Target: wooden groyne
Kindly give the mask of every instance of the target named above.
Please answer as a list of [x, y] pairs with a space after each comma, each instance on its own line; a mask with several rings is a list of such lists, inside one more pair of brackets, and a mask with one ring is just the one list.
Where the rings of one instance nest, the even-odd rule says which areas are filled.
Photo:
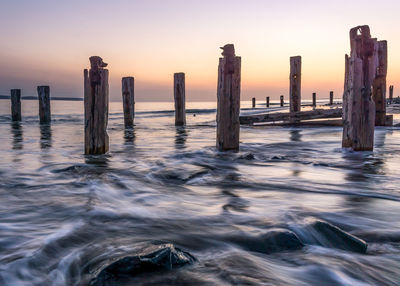
[[174, 76], [174, 91], [175, 113], [175, 126], [181, 126], [186, 125], [186, 113], [185, 100], [186, 102], [185, 95], [185, 74], [183, 73], [175, 73]]
[[16, 122], [17, 121], [21, 121], [22, 116], [21, 115], [21, 90], [19, 89], [12, 89], [11, 92], [11, 117], [12, 121]]
[[122, 79], [122, 98], [124, 117], [124, 124], [125, 128], [131, 128], [134, 126], [135, 106], [134, 85], [134, 77], [125, 77], [123, 78]]
[[50, 87], [48, 86], [38, 86], [37, 89], [39, 104], [39, 110], [40, 124], [47, 124], [51, 122], [51, 117], [50, 96]]

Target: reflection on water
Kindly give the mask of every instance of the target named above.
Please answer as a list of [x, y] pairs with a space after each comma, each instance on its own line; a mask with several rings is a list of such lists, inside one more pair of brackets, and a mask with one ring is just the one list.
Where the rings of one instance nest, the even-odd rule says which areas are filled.
[[132, 145], [134, 144], [135, 136], [135, 131], [134, 127], [132, 128], [125, 128], [124, 131], [124, 136], [125, 144], [128, 145]]
[[23, 130], [20, 122], [12, 122], [11, 125], [11, 130], [13, 137], [12, 145], [12, 149], [16, 150], [20, 150], [23, 149]]
[[177, 150], [181, 149], [185, 149], [185, 145], [188, 135], [188, 133], [186, 129], [188, 127], [184, 126], [176, 126], [175, 129], [176, 129], [175, 142], [175, 147]]
[[51, 148], [52, 146], [52, 134], [51, 125], [49, 124], [40, 124], [40, 148], [43, 149]]
[[[100, 266], [126, 253], [135, 253], [138, 245], [155, 241], [168, 241], [197, 257], [198, 263], [176, 270], [135, 277], [132, 285], [344, 285], [399, 285], [400, 200], [398, 171], [400, 167], [400, 128], [377, 128], [375, 152], [356, 153], [341, 149], [341, 127], [292, 128], [270, 127], [241, 127], [241, 149], [239, 153], [217, 151], [215, 147], [215, 111], [215, 104], [193, 103], [195, 117], [187, 116], [187, 127], [174, 127], [173, 104], [137, 104], [134, 129], [124, 129], [121, 103], [111, 103], [109, 118], [110, 153], [106, 155], [83, 156], [83, 118], [81, 102], [54, 102], [51, 126], [39, 126], [37, 118], [37, 101], [33, 101], [32, 114], [24, 114], [24, 122], [10, 125], [9, 116], [0, 117], [0, 285], [87, 285]], [[300, 230], [303, 237], [315, 237], [315, 232], [302, 226], [314, 219], [325, 220], [369, 242], [367, 256], [325, 246], [310, 245], [300, 250], [278, 252], [271, 254], [256, 252], [246, 247], [246, 240], [269, 232], [273, 229]]]

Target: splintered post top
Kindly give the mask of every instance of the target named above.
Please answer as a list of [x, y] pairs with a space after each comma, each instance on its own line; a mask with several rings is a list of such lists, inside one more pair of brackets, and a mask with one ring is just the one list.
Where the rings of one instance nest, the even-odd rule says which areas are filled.
[[234, 45], [232, 44], [226, 44], [225, 46], [221, 47], [219, 47], [223, 50], [222, 55], [225, 57], [231, 56], [235, 56], [235, 52]]
[[103, 59], [101, 57], [97, 56], [93, 56], [89, 58], [91, 64], [91, 68], [93, 69], [97, 69], [106, 67], [108, 64], [103, 62]]

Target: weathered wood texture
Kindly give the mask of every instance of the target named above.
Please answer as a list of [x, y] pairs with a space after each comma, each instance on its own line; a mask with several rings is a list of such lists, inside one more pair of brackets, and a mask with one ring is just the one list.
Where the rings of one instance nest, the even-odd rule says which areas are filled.
[[392, 104], [393, 102], [394, 90], [394, 86], [392, 85], [390, 85], [389, 90], [389, 103]]
[[315, 107], [316, 107], [316, 93], [312, 93], [312, 106]]
[[175, 125], [177, 126], [181, 126], [186, 125], [186, 120], [185, 99], [185, 74], [183, 73], [175, 73], [174, 76], [174, 90], [175, 112]]
[[301, 110], [301, 58], [300, 56], [290, 57], [290, 95], [289, 99], [290, 103], [290, 112], [297, 112]]
[[283, 107], [284, 105], [284, 97], [282, 94], [280, 97], [280, 106]]
[[22, 118], [21, 113], [21, 90], [19, 89], [12, 89], [11, 92], [11, 117], [12, 121], [21, 121]]
[[329, 104], [332, 105], [333, 105], [334, 92], [332, 91], [330, 91]]
[[125, 128], [132, 128], [134, 124], [135, 108], [134, 86], [134, 78], [132, 77], [125, 77], [123, 78], [122, 79], [122, 98], [123, 104], [124, 118], [124, 122]]
[[240, 105], [241, 66], [241, 58], [236, 56], [235, 57], [234, 46], [230, 44], [224, 46], [222, 55], [225, 57], [219, 59], [218, 76], [217, 105], [217, 138], [216, 143], [218, 150], [223, 151], [232, 150], [237, 151], [239, 147], [240, 121], [239, 123]]
[[266, 107], [270, 107], [270, 97], [266, 97]]
[[386, 89], [387, 67], [387, 41], [378, 41], [378, 65], [375, 79], [373, 82], [373, 98], [375, 105], [376, 111], [375, 122], [375, 126], [385, 126], [386, 122]]
[[307, 111], [302, 111], [293, 113], [289, 112], [281, 113], [267, 113], [245, 116], [247, 115], [240, 116], [240, 124], [246, 125], [250, 125], [256, 123], [270, 122], [281, 121], [289, 121], [293, 119], [297, 121], [318, 119], [325, 118], [338, 118], [342, 117], [342, 108], [337, 108], [335, 109], [318, 109]]
[[107, 66], [100, 57], [90, 57], [91, 67], [89, 71], [85, 68], [84, 73], [84, 95], [85, 117], [85, 154], [105, 154], [109, 149], [109, 138], [107, 132], [109, 100], [108, 70], [103, 68]]
[[51, 117], [50, 96], [50, 87], [48, 86], [38, 86], [37, 89], [39, 104], [39, 110], [40, 124], [46, 124], [51, 122]]
[[346, 67], [345, 86], [343, 102], [343, 119], [344, 123], [342, 145], [344, 147], [348, 147], [356, 151], [364, 151], [373, 150], [375, 118], [376, 113], [375, 108], [375, 104], [372, 99], [372, 85], [376, 76], [379, 63], [378, 56], [378, 45], [377, 40], [371, 38], [370, 31], [368, 26], [359, 26], [350, 30], [351, 55], [346, 62]]
[[256, 98], [252, 98], [252, 108], [255, 108], [256, 106]]

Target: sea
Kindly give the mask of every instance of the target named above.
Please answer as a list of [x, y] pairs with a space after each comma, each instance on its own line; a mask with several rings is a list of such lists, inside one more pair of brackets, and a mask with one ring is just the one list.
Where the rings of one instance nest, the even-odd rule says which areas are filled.
[[[187, 102], [187, 126], [174, 127], [174, 107], [172, 102], [136, 102], [135, 127], [125, 131], [121, 102], [110, 102], [108, 132], [110, 139], [110, 153], [98, 156], [84, 156], [83, 101], [52, 101], [52, 121], [50, 125], [39, 125], [37, 100], [22, 100], [22, 123], [10, 123], [10, 100], [1, 99], [0, 104], [0, 286], [55, 285], [89, 285], [101, 268], [120, 257], [134, 253], [138, 245], [163, 242], [172, 244], [197, 258], [195, 263], [177, 269], [134, 275], [129, 285], [400, 285], [400, 127], [376, 127], [374, 152], [354, 152], [341, 148], [342, 127], [242, 126], [240, 132], [240, 152], [219, 152], [216, 148], [216, 102]], [[301, 249], [264, 253], [245, 246], [232, 237], [253, 239], [276, 229], [293, 231], [308, 241]], [[320, 233], [307, 226], [316, 221], [323, 221], [365, 241], [369, 245], [365, 254], [318, 242]], [[242, 102], [243, 113], [248, 112], [251, 102]], [[400, 122], [399, 111], [394, 116], [395, 125]]]

